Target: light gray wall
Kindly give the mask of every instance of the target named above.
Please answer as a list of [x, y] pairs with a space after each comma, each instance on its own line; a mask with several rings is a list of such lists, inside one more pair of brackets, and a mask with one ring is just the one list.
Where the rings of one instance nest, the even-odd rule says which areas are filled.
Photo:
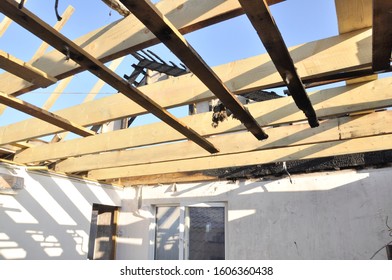
[[292, 182], [287, 178], [268, 180], [204, 183], [148, 186], [134, 190], [134, 198], [123, 202], [127, 207], [120, 233], [123, 244], [118, 245], [118, 258], [131, 259], [148, 259], [153, 257], [154, 205], [182, 204], [180, 205], [208, 202], [225, 202], [227, 206], [226, 249], [226, 259], [386, 259], [385, 245], [392, 241], [386, 222], [389, 216], [389, 226], [392, 226], [392, 168], [383, 168], [358, 171], [353, 170], [317, 173], [292, 176]]
[[0, 194], [0, 259], [87, 259], [88, 237], [90, 229], [90, 222], [93, 203], [120, 206], [122, 189], [89, 181], [74, 179], [64, 176], [47, 173], [27, 171], [24, 167], [18, 167], [0, 164], [0, 174], [6, 174], [23, 178], [24, 188], [17, 190], [15, 195], [8, 195]]
[[291, 183], [288, 177], [269, 180], [250, 180], [234, 182], [211, 182], [149, 186], [123, 189], [84, 180], [78, 180], [63, 176], [30, 171], [5, 165], [0, 165], [0, 174], [10, 174], [24, 179], [24, 187], [14, 195], [0, 195], [0, 259], [87, 259], [87, 253], [92, 203], [121, 206], [121, 210], [118, 219], [118, 232], [116, 253], [117, 259], [152, 259], [154, 247], [154, 205], [187, 205], [199, 203], [224, 202], [227, 208], [226, 245], [226, 259], [371, 259], [386, 259], [386, 251], [383, 247], [392, 240], [385, 220], [389, 217], [388, 225], [392, 227], [392, 168], [372, 169], [357, 171], [352, 170], [298, 175], [292, 176]]

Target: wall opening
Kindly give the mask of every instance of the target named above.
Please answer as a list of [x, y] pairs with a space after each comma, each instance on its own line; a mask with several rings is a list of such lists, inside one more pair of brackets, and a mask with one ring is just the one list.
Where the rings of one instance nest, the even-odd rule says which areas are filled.
[[111, 206], [98, 204], [93, 204], [92, 216], [91, 218], [90, 235], [89, 242], [88, 259], [101, 260], [113, 260], [115, 255], [115, 242], [117, 231], [117, 225], [118, 207]]

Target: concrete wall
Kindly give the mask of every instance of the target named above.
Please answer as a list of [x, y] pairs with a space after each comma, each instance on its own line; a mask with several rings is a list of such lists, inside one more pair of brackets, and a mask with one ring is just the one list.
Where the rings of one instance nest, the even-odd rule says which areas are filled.
[[126, 190], [128, 197], [123, 203], [123, 209], [127, 209], [122, 215], [119, 235], [118, 258], [127, 259], [153, 259], [154, 205], [180, 204], [182, 205], [209, 202], [225, 202], [227, 206], [226, 247], [226, 259], [387, 259], [385, 247], [392, 239], [385, 220], [389, 217], [389, 226], [392, 226], [392, 168], [383, 168], [358, 171], [351, 170], [308, 174], [292, 176], [292, 182], [287, 178], [268, 180], [163, 185]]
[[392, 227], [392, 168], [373, 169], [358, 171], [351, 170], [308, 174], [292, 176], [291, 183], [288, 177], [274, 180], [252, 180], [233, 182], [206, 182], [202, 183], [132, 187], [123, 189], [87, 181], [74, 179], [50, 173], [27, 171], [22, 167], [18, 168], [0, 164], [0, 173], [23, 178], [23, 187], [11, 195], [0, 194], [0, 259], [86, 259], [92, 207], [93, 203], [122, 206], [118, 219], [118, 232], [116, 254], [117, 259], [152, 259], [154, 248], [154, 210], [156, 205], [185, 205], [213, 202], [225, 203], [227, 211], [226, 240], [226, 259], [386, 259], [385, 245], [392, 241], [391, 232], [386, 223], [389, 216], [388, 225]]
[[119, 188], [88, 181], [74, 179], [64, 176], [47, 173], [28, 171], [23, 167], [18, 167], [0, 164], [0, 176], [7, 177], [13, 176], [23, 179], [22, 188], [14, 191], [13, 195], [0, 193], [0, 259], [87, 259], [88, 239], [92, 209], [92, 204], [96, 203], [117, 206], [121, 206], [121, 198], [122, 188]]

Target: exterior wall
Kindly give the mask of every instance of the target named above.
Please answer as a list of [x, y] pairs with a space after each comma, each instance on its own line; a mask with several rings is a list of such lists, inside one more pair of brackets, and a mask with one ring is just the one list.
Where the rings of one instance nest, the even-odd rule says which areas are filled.
[[358, 171], [351, 170], [308, 174], [292, 176], [292, 182], [287, 178], [272, 180], [251, 180], [235, 182], [220, 182], [149, 186], [127, 190], [129, 198], [123, 201], [123, 208], [127, 212], [122, 214], [122, 224], [120, 228], [121, 242], [118, 247], [118, 259], [153, 259], [154, 213], [154, 205], [181, 204], [181, 205], [211, 202], [225, 202], [227, 206], [226, 247], [226, 259], [387, 259], [385, 245], [392, 241], [386, 220], [389, 216], [388, 226], [392, 226], [392, 168], [383, 168]]
[[0, 259], [87, 259], [88, 242], [92, 209], [92, 204], [96, 203], [117, 206], [121, 206], [121, 195], [122, 189], [89, 181], [73, 179], [51, 173], [47, 173], [28, 171], [23, 167], [18, 167], [0, 164], [0, 174], [6, 174], [23, 178], [24, 187], [18, 190], [12, 195], [0, 194]]

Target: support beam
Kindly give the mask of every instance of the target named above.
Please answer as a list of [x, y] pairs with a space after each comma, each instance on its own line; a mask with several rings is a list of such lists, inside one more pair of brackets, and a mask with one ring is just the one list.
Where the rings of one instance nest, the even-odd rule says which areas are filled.
[[[61, 16], [63, 20], [57, 22], [54, 26], [54, 28], [58, 31], [60, 31], [68, 21], [69, 19], [72, 15], [74, 11], [74, 9], [72, 6], [68, 6], [67, 8]], [[41, 44], [33, 56], [28, 63], [31, 64], [33, 63], [37, 60], [42, 56], [44, 55], [49, 46], [46, 42], [42, 42]], [[48, 98], [47, 102], [43, 108], [43, 109], [48, 110], [50, 108], [60, 95], [58, 94], [53, 94]], [[62, 80], [56, 88], [55, 91], [59, 92], [63, 90], [66, 86], [72, 79], [73, 76], [69, 76], [66, 80]], [[6, 107], [4, 105], [0, 105], [0, 115], [2, 115]], [[11, 21], [7, 16], [6, 19], [8, 19]], [[11, 81], [12, 83], [12, 77], [11, 79], [10, 83]], [[1, 80], [0, 78], [0, 82], [1, 84]], [[25, 3], [26, 5], [26, 0]]]
[[253, 26], [257, 32], [265, 48], [269, 54], [272, 60], [288, 89], [296, 104], [305, 114], [311, 127], [316, 127], [320, 124], [317, 119], [316, 113], [310, 101], [300, 77], [297, 72], [296, 68], [280, 32], [272, 16], [265, 0], [239, 0], [245, 12]]
[[373, 5], [373, 63], [372, 67], [375, 72], [383, 72], [387, 70], [391, 67], [392, 36], [392, 1], [378, 0], [373, 0]]
[[233, 114], [238, 119], [242, 122], [245, 126], [258, 140], [262, 140], [268, 137], [253, 117], [245, 108], [235, 95], [230, 92], [230, 91], [210, 67], [204, 61], [167, 18], [149, 1], [120, 0], [129, 10], [133, 14], [163, 43], [189, 68], [191, 72], [197, 76], [207, 87]]
[[[168, 129], [161, 122], [148, 125], [140, 126], [106, 133], [83, 139], [76, 139], [54, 144], [45, 145], [22, 151], [15, 160], [25, 163], [64, 158], [83, 155], [145, 146], [183, 140], [183, 136], [176, 131]], [[386, 78], [365, 84], [321, 90], [309, 95], [320, 117], [326, 118], [364, 110], [384, 108], [392, 105], [392, 93], [389, 89], [392, 85], [392, 78]], [[261, 123], [261, 119], [272, 125], [278, 125], [296, 122], [304, 120], [303, 113], [297, 110], [290, 97], [284, 97], [278, 99], [249, 104], [248, 109]], [[193, 127], [204, 136], [242, 131], [246, 129], [238, 120], [231, 119], [224, 122], [216, 129], [209, 125], [211, 118], [211, 113], [202, 113], [185, 117], [181, 119], [186, 124]], [[240, 141], [241, 145], [234, 150], [238, 150], [242, 146], [246, 147], [246, 143]], [[268, 145], [276, 139], [268, 139], [264, 145]], [[313, 129], [308, 130], [312, 134]]]
[[[290, 48], [290, 53], [294, 60], [299, 73], [305, 81], [311, 81], [324, 80], [331, 76], [347, 78], [352, 69], [366, 69], [371, 71], [372, 45], [371, 41], [372, 30], [368, 29], [307, 43]], [[267, 53], [212, 68], [235, 94], [240, 94], [255, 90], [275, 87], [283, 83]], [[146, 110], [123, 95], [117, 94], [54, 112], [65, 118], [87, 126], [98, 124], [108, 121], [145, 114]], [[189, 74], [141, 87], [140, 90], [165, 108], [169, 108], [212, 99], [214, 96], [196, 76]], [[36, 119], [31, 119], [0, 128], [0, 145], [43, 136], [60, 132], [58, 128]], [[271, 122], [276, 123], [276, 119], [268, 119], [271, 108], [262, 109], [267, 116], [258, 122], [262, 125]], [[178, 93], [173, 95], [172, 88], [178, 88]], [[211, 115], [204, 120], [209, 124], [211, 119]], [[304, 117], [301, 111], [297, 110], [302, 118]], [[354, 70], [355, 75], [359, 74]], [[201, 124], [206, 126], [206, 122]]]
[[104, 169], [93, 170], [88, 173], [88, 177], [97, 180], [116, 179], [134, 176], [145, 176], [163, 174], [177, 172], [192, 172], [215, 169], [219, 168], [236, 167], [294, 160], [308, 159], [357, 153], [371, 152], [392, 149], [392, 134], [381, 134], [375, 136], [344, 140], [312, 144], [268, 150], [252, 151], [240, 154], [231, 154], [206, 158], [186, 159], [177, 161], [156, 163]]
[[7, 17], [5, 17], [0, 23], [0, 37], [2, 37], [5, 32], [8, 28], [12, 22], [12, 20]]
[[0, 92], [0, 102], [8, 106], [25, 113], [35, 117], [59, 127], [65, 130], [73, 132], [81, 136], [90, 136], [95, 134], [94, 132], [87, 129], [81, 126], [75, 124], [59, 116], [42, 109], [31, 104], [21, 100], [9, 95]]
[[[98, 79], [98, 80], [82, 102], [83, 103], [85, 103], [90, 101], [94, 99], [95, 97], [105, 84], [101, 79]], [[119, 65], [120, 65], [123, 60], [123, 58], [119, 58], [115, 60], [114, 60], [110, 63], [109, 68], [110, 70], [115, 71]], [[68, 133], [64, 132], [60, 134], [57, 134], [52, 138], [51, 143], [60, 141], [63, 139], [65, 139]], [[70, 78], [72, 77], [70, 77], [63, 80], [62, 81], [62, 82]]]
[[19, 59], [1, 50], [0, 51], [0, 68], [1, 68], [39, 87], [47, 87], [57, 82], [57, 80], [46, 73]]
[[335, 4], [338, 23], [339, 34], [342, 34], [365, 28], [372, 27], [372, 0], [335, 0]]
[[[273, 128], [267, 130], [271, 137], [260, 145], [250, 134], [245, 132], [214, 137], [211, 141], [222, 149], [219, 156], [235, 153], [239, 155], [244, 152], [263, 150], [276, 149], [283, 147], [296, 146], [355, 138], [371, 136], [381, 134], [392, 134], [392, 112], [386, 111], [354, 117], [344, 117], [336, 119], [331, 119], [323, 121], [318, 128], [311, 129], [305, 124], [298, 124]], [[63, 172], [77, 172], [89, 170], [145, 164], [147, 169], [149, 164], [161, 162], [166, 162], [169, 166], [171, 161], [198, 158], [209, 157], [208, 153], [200, 153], [192, 142], [181, 142], [167, 145], [149, 147], [137, 149], [98, 154], [66, 159], [56, 165], [56, 170]], [[237, 144], [242, 142], [242, 146]]]
[[209, 142], [193, 130], [182, 123], [179, 120], [153, 100], [137, 89], [132, 87], [124, 80], [114, 72], [112, 71], [101, 62], [72, 41], [64, 36], [33, 14], [25, 9], [19, 9], [17, 3], [12, 0], [0, 1], [0, 11], [12, 19], [23, 27], [50, 44], [50, 45], [79, 64], [90, 72], [95, 75], [144, 108], [194, 142], [211, 153], [216, 153], [220, 151]]
[[[92, 55], [105, 63], [114, 59], [153, 45], [158, 42], [154, 35], [145, 28], [143, 24], [132, 15], [93, 31], [73, 41], [82, 47]], [[241, 7], [237, 0], [216, 1], [206, 0], [161, 0], [156, 5], [183, 34], [185, 34], [228, 19], [243, 14]], [[33, 63], [33, 66], [55, 77], [59, 80], [84, 70], [79, 64], [64, 60], [64, 56], [56, 51], [52, 51]], [[4, 73], [0, 75], [0, 87], [3, 92], [9, 94], [16, 96], [33, 90], [38, 88], [8, 73]], [[282, 0], [269, 0], [270, 4], [282, 2]]]

